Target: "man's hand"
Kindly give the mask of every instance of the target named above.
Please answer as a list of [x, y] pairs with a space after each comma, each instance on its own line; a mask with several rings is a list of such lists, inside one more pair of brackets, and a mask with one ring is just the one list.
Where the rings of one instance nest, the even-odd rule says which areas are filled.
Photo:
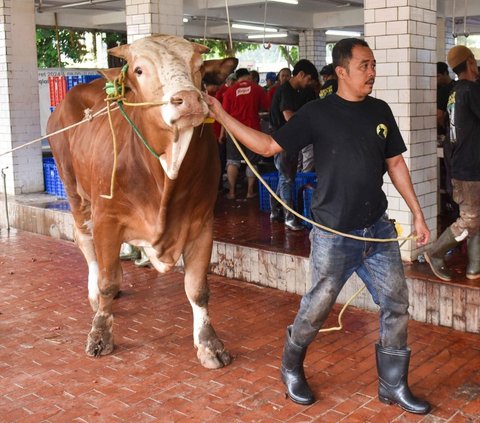
[[417, 245], [420, 246], [426, 245], [429, 241], [430, 237], [430, 232], [423, 217], [423, 215], [417, 218], [414, 217], [414, 222], [415, 234], [417, 238], [416, 241]]
[[221, 123], [221, 115], [224, 110], [221, 104], [216, 98], [209, 95], [205, 93], [202, 93], [203, 95], [204, 100], [209, 108], [209, 117], [214, 118], [216, 121]]

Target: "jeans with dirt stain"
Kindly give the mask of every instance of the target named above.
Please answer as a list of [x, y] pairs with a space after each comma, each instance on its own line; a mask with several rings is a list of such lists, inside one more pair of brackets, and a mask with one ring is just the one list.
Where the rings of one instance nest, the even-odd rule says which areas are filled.
[[[398, 241], [384, 243], [351, 239], [313, 227], [310, 234], [311, 249], [310, 262], [312, 272], [311, 287], [303, 297], [291, 333], [292, 341], [298, 346], [305, 347], [311, 343], [324, 323], [341, 290], [346, 282], [354, 272], [361, 278], [376, 304], [380, 307], [380, 342], [383, 347], [406, 348], [409, 313], [408, 291]], [[366, 238], [380, 238], [385, 239], [398, 237], [394, 226], [385, 215], [370, 227], [352, 231], [350, 234]]]

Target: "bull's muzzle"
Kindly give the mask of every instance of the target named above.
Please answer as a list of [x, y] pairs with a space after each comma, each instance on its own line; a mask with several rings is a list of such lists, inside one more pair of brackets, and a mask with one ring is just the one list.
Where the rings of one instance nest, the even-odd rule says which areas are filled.
[[178, 130], [186, 127], [197, 126], [201, 124], [208, 113], [208, 107], [203, 99], [200, 91], [196, 90], [183, 90], [177, 92], [170, 96], [168, 105], [165, 107], [164, 114], [165, 122], [171, 126], [177, 126]]

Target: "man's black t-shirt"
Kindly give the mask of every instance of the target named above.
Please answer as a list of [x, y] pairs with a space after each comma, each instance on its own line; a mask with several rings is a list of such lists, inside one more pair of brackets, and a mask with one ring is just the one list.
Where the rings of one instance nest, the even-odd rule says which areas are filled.
[[301, 89], [296, 89], [292, 87], [288, 80], [275, 90], [270, 107], [270, 122], [271, 126], [274, 130], [283, 126], [286, 122], [283, 113], [286, 109], [295, 112], [308, 102], [315, 99], [315, 94], [313, 90], [309, 88]]
[[313, 195], [311, 209], [315, 221], [327, 227], [346, 232], [367, 227], [377, 221], [387, 209], [387, 200], [382, 188], [384, 175], [387, 169], [385, 159], [393, 157], [406, 151], [405, 145], [390, 108], [384, 101], [369, 97], [359, 102], [349, 102], [334, 94], [323, 99], [310, 102], [303, 107], [280, 129], [271, 135], [287, 152], [295, 153], [310, 143], [314, 145], [314, 155], [318, 184]]
[[480, 181], [480, 84], [471, 81], [463, 80], [459, 80], [455, 84], [448, 101], [447, 109], [449, 116], [449, 132], [448, 137], [453, 147], [453, 152], [451, 158], [452, 178], [465, 181]]

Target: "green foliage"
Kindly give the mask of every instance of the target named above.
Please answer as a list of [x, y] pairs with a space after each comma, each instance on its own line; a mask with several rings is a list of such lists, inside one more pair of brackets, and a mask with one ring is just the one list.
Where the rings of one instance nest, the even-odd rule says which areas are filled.
[[127, 43], [127, 33], [109, 32], [104, 34], [102, 38], [103, 42], [107, 45], [107, 49], [108, 48], [116, 47], [118, 45], [122, 45]]
[[283, 46], [282, 44], [279, 48], [283, 57], [284, 57], [290, 67], [293, 67], [298, 61], [299, 60], [298, 55], [298, 47], [296, 46]]
[[234, 57], [236, 53], [240, 53], [246, 51], [252, 51], [260, 48], [260, 44], [251, 43], [247, 42], [233, 42], [233, 50], [229, 49], [229, 45], [228, 41], [224, 40], [214, 40], [208, 39], [204, 41], [203, 39], [192, 39], [191, 41], [195, 42], [199, 44], [206, 45], [210, 50], [209, 54], [204, 55], [206, 59], [222, 58], [229, 57]]
[[80, 32], [67, 29], [58, 29], [58, 41], [61, 57], [58, 57], [57, 41], [57, 31], [53, 28], [37, 28], [36, 32], [37, 62], [39, 68], [52, 67], [62, 67], [61, 62], [62, 58], [77, 62], [81, 62], [87, 53], [85, 45], [85, 32]]

